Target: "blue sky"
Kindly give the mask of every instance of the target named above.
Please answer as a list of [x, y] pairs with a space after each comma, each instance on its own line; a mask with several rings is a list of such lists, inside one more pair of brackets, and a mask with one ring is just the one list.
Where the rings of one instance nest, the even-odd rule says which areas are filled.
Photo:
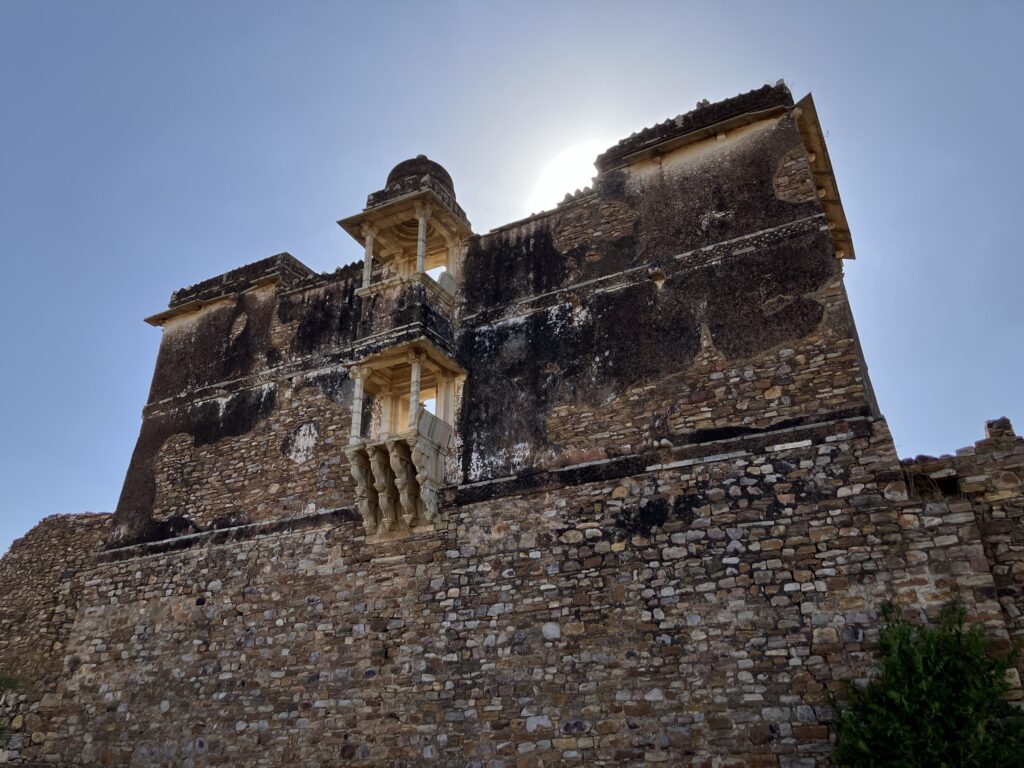
[[317, 270], [330, 270], [361, 256], [334, 221], [359, 210], [397, 161], [422, 152], [445, 164], [477, 232], [526, 215], [536, 180], [553, 157], [582, 142], [617, 138], [695, 106], [785, 78], [797, 97], [814, 92], [859, 257], [847, 265], [848, 288], [877, 393], [902, 455], [950, 452], [981, 437], [985, 419], [1006, 415], [1023, 431], [1024, 269], [1016, 230], [1024, 165], [1019, 34], [1024, 22], [1024, 3], [927, 3], [441, 2], [73, 2], [0, 0], [0, 244], [5, 292], [0, 308], [0, 424], [0, 553], [39, 519], [52, 513], [113, 510], [135, 441], [160, 336], [141, 319], [164, 308], [172, 290], [285, 249]]

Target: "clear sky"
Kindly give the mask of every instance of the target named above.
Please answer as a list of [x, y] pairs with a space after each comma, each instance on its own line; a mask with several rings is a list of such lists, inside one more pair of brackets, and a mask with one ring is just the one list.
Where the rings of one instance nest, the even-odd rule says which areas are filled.
[[172, 290], [284, 250], [321, 272], [362, 257], [334, 221], [359, 210], [397, 161], [422, 152], [446, 165], [477, 232], [529, 214], [543, 169], [574, 147], [606, 144], [694, 106], [699, 99], [719, 100], [784, 77], [797, 97], [814, 92], [859, 258], [846, 264], [848, 288], [876, 390], [902, 455], [949, 452], [982, 437], [984, 419], [1007, 415], [1024, 433], [1024, 269], [1017, 231], [1022, 205], [1024, 103], [1020, 47], [1024, 2], [737, 2], [337, 2], [0, 0], [0, 247], [4, 295], [0, 307], [0, 551], [49, 513], [113, 510], [139, 427], [161, 333], [141, 320], [165, 307]]

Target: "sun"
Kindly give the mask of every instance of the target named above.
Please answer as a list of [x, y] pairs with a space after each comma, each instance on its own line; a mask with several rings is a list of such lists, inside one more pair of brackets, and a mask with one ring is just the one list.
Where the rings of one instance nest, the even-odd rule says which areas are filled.
[[579, 143], [561, 151], [548, 162], [541, 173], [533, 189], [529, 202], [530, 211], [537, 212], [554, 208], [567, 194], [590, 185], [592, 178], [597, 174], [593, 162], [597, 156], [610, 146], [610, 142], [595, 139]]

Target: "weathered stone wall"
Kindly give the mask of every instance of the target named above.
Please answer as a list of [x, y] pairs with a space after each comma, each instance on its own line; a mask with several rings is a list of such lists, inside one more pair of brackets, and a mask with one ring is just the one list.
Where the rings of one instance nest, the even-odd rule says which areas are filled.
[[[955, 601], [998, 637], [1023, 636], [1024, 542], [1021, 532], [1024, 443], [1004, 420], [990, 423], [988, 437], [957, 456], [901, 462], [873, 396], [844, 289], [835, 238], [845, 228], [823, 146], [808, 151], [807, 129], [784, 86], [767, 87], [643, 130], [599, 156], [596, 184], [546, 213], [471, 239], [455, 271], [464, 278], [455, 308], [425, 281], [360, 292], [361, 264], [318, 276], [284, 253], [174, 293], [169, 310], [150, 319], [165, 329], [148, 404], [115, 517], [47, 520], [0, 562], [0, 667], [28, 660], [32, 683], [0, 716], [20, 715], [13, 763], [63, 765], [458, 765], [525, 768], [552, 764], [823, 766], [829, 751], [829, 691], [868, 672], [881, 602], [894, 599], [908, 615], [931, 617]], [[440, 514], [431, 526], [366, 539], [344, 452], [352, 420], [350, 367], [368, 355], [421, 337], [467, 370]], [[363, 405], [364, 426], [379, 418], [371, 395]]]
[[[351, 419], [348, 366], [363, 356], [407, 338], [426, 337], [443, 349], [453, 347], [452, 324], [421, 285], [399, 287], [365, 299], [356, 296], [360, 264], [328, 274], [282, 280], [278, 274], [295, 260], [281, 255], [175, 294], [172, 310], [203, 298], [209, 303], [163, 321], [164, 331], [142, 428], [116, 511], [112, 543], [117, 545], [293, 514], [299, 510], [336, 508], [352, 501], [350, 472], [343, 452]], [[219, 297], [214, 288], [225, 285], [232, 290]]]
[[518, 491], [501, 483], [453, 491], [446, 521], [436, 531], [393, 542], [368, 544], [354, 517], [308, 517], [291, 525], [200, 535], [182, 543], [142, 545], [108, 553], [86, 574], [82, 613], [68, 642], [67, 676], [50, 727], [49, 754], [67, 764], [212, 765], [420, 764], [529, 766], [581, 761], [586, 764], [814, 765], [829, 751], [827, 689], [865, 673], [883, 599], [932, 614], [954, 599], [1006, 636], [979, 533], [954, 512], [909, 499], [884, 421], [859, 418], [719, 441], [714, 447], [665, 449], [643, 467], [612, 461], [552, 473], [545, 486]]
[[46, 518], [22, 538], [15, 541], [0, 562], [0, 672], [15, 677], [16, 690], [0, 702], [0, 723], [6, 723], [12, 732], [8, 744], [0, 743], [0, 762], [33, 762], [48, 748], [44, 745], [54, 736], [49, 729], [49, 714], [56, 701], [55, 696], [65, 670], [63, 661], [70, 649], [69, 638], [80, 607], [81, 587], [80, 570], [94, 557], [109, 529], [110, 515], [59, 515]]
[[175, 434], [164, 443], [155, 460], [156, 492], [152, 519], [161, 523], [181, 516], [200, 529], [228, 526], [344, 506], [352, 499], [351, 480], [343, 452], [349, 433], [350, 410], [339, 401], [352, 386], [339, 386], [336, 390], [296, 377], [290, 382], [282, 382], [277, 389], [281, 401], [273, 412], [245, 435], [226, 437], [212, 444], [185, 433]]
[[[373, 351], [420, 334], [453, 353], [467, 372], [450, 475], [471, 482], [709, 439], [875, 412], [826, 217], [807, 185], [813, 183], [788, 91], [776, 88], [741, 97], [734, 108], [773, 105], [774, 112], [652, 157], [604, 168], [594, 186], [552, 211], [472, 240], [459, 270], [464, 276], [460, 307], [451, 316], [418, 286], [359, 297], [360, 264], [329, 275], [304, 274], [291, 256], [277, 256], [174, 294], [140, 438], [117, 510], [114, 543], [121, 544], [352, 503], [348, 466], [340, 451], [349, 417], [348, 366]], [[292, 395], [311, 378], [319, 380], [322, 398]], [[311, 443], [302, 460], [296, 464], [295, 444]], [[706, 120], [726, 113], [706, 108]]]
[[[980, 536], [1009, 633], [1016, 638], [1024, 638], [1024, 499], [1024, 439], [1016, 435], [1008, 419], [1002, 418], [986, 423], [986, 437], [969, 447], [960, 449], [955, 456], [933, 457], [921, 456], [902, 462], [912, 493], [926, 504], [926, 511], [950, 509], [963, 526], [958, 532], [970, 531]], [[1024, 658], [1018, 666], [1024, 672]]]
[[552, 212], [495, 232], [472, 242], [465, 260], [465, 302], [457, 333], [460, 358], [469, 370], [459, 428], [463, 482], [474, 482], [578, 460], [630, 454], [664, 441], [680, 444], [789, 424], [876, 413], [826, 218], [816, 199], [800, 132], [789, 112], [601, 174], [594, 187]]

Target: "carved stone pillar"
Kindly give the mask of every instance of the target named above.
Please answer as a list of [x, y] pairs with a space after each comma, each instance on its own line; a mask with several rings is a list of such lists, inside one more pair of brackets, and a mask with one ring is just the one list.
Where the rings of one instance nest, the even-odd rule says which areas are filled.
[[382, 439], [386, 438], [392, 433], [393, 403], [394, 397], [390, 395], [386, 395], [378, 398], [380, 405], [380, 433], [379, 437]]
[[375, 229], [369, 226], [363, 226], [364, 242], [364, 260], [362, 282], [362, 287], [365, 288], [369, 286], [371, 282], [373, 255], [373, 248]]
[[409, 411], [408, 420], [408, 429], [412, 430], [416, 428], [419, 410], [421, 381], [422, 361], [423, 356], [421, 352], [416, 352], [411, 355], [410, 360], [411, 366], [410, 389]]
[[349, 443], [356, 444], [360, 442], [362, 430], [362, 420], [364, 389], [364, 373], [360, 368], [353, 366], [350, 370], [350, 375], [354, 381], [354, 385], [351, 409], [351, 425]]
[[429, 208], [423, 205], [418, 205], [417, 210], [418, 227], [416, 261], [416, 272], [421, 273], [425, 272], [426, 240], [427, 236], [427, 225], [429, 218]]
[[443, 377], [438, 385], [437, 406], [437, 416], [446, 423], [450, 424], [454, 424], [454, 409], [455, 383], [450, 377]]
[[448, 245], [447, 264], [446, 269], [453, 279], [456, 278], [456, 269], [458, 253], [458, 243], [453, 240], [449, 240]]

